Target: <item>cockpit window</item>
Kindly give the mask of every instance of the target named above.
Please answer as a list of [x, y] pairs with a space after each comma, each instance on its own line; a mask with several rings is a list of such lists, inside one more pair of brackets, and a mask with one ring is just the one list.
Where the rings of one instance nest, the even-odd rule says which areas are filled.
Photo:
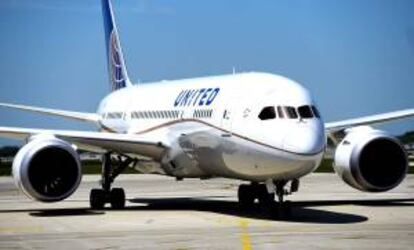
[[263, 108], [258, 116], [259, 119], [264, 120], [268, 120], [277, 118], [277, 117], [281, 119], [287, 118], [288, 119], [296, 119], [300, 117], [302, 119], [320, 118], [320, 114], [316, 107], [312, 105], [311, 106], [307, 105], [304, 105], [299, 107], [285, 106], [276, 106], [278, 107], [268, 106]]
[[259, 117], [261, 120], [265, 120], [274, 119], [276, 118], [276, 114], [275, 109], [273, 106], [269, 106], [264, 108], [263, 108], [259, 115]]
[[298, 117], [298, 115], [295, 108], [291, 107], [285, 107], [286, 115], [287, 113], [288, 118], [293, 119], [297, 119]]
[[313, 118], [313, 114], [310, 106], [302, 106], [298, 108], [298, 112], [300, 117], [303, 118], [307, 119], [309, 118]]
[[318, 110], [315, 106], [311, 106], [313, 112], [315, 117], [320, 118], [320, 114]]

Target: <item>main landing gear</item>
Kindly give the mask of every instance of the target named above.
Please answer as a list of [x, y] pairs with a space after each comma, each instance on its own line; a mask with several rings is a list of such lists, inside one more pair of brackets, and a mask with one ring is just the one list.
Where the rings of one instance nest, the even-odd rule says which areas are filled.
[[92, 209], [103, 209], [106, 203], [110, 203], [112, 208], [117, 209], [121, 209], [125, 207], [125, 191], [121, 188], [111, 188], [111, 186], [117, 176], [125, 170], [128, 166], [136, 164], [136, 159], [134, 159], [124, 155], [117, 155], [113, 158], [111, 153], [106, 153], [103, 157], [102, 170], [101, 189], [92, 189], [90, 193], [90, 205]]
[[[238, 198], [240, 207], [244, 209], [252, 209], [254, 206], [257, 200], [260, 208], [267, 213], [276, 210], [276, 212], [280, 214], [285, 212], [289, 212], [290, 208], [290, 203], [284, 200], [284, 196], [292, 193], [298, 191], [299, 185], [299, 179], [293, 179], [295, 180], [287, 181], [283, 180], [266, 182], [265, 184], [261, 184], [254, 182], [250, 184], [240, 184], [238, 191]], [[285, 186], [290, 182], [290, 187], [288, 190]], [[277, 196], [278, 202], [275, 202], [275, 195]]]

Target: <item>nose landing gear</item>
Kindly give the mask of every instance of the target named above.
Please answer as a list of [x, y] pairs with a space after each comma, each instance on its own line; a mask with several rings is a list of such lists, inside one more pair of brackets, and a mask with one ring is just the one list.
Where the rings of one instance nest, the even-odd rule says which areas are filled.
[[[279, 215], [290, 213], [290, 202], [284, 200], [284, 197], [298, 191], [299, 185], [299, 179], [295, 179], [290, 181], [281, 180], [275, 181], [269, 181], [263, 184], [256, 183], [246, 184], [240, 184], [238, 191], [238, 198], [240, 207], [244, 209], [250, 209], [254, 208], [255, 201], [258, 201], [259, 206], [261, 210], [267, 213], [271, 213], [275, 212]], [[290, 182], [290, 187], [288, 190], [285, 186]], [[279, 202], [275, 202], [275, 195], [277, 196]]]
[[124, 155], [117, 155], [115, 158], [111, 157], [111, 153], [106, 153], [103, 157], [102, 170], [101, 189], [92, 189], [90, 193], [90, 207], [93, 209], [103, 209], [106, 203], [110, 203], [112, 208], [117, 209], [121, 209], [125, 207], [125, 191], [121, 188], [111, 188], [112, 184], [117, 176], [124, 171], [127, 167], [132, 166], [136, 164], [137, 160]]
[[265, 184], [251, 183], [253, 184], [241, 184], [239, 187], [238, 191], [238, 195], [239, 203], [242, 208], [249, 209], [253, 207], [255, 202], [256, 201], [257, 201], [261, 204], [268, 204], [273, 202], [274, 200], [274, 194], [267, 191], [267, 188]]

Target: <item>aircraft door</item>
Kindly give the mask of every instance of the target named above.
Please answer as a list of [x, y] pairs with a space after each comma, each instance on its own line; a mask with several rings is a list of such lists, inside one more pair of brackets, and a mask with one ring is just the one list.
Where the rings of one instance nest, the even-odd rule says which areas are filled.
[[221, 125], [223, 129], [228, 131], [231, 132], [233, 123], [237, 109], [237, 103], [235, 99], [231, 100], [230, 100], [225, 107], [222, 114], [222, 118]]

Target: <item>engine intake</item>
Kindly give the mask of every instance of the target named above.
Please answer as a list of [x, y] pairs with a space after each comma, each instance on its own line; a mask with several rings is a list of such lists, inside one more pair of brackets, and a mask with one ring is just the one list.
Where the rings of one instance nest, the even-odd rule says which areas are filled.
[[43, 137], [36, 137], [23, 147], [17, 154], [13, 163], [13, 175], [17, 186], [29, 197], [44, 202], [53, 202], [62, 200], [70, 196], [79, 186], [81, 179], [81, 166], [78, 154], [75, 150], [69, 143], [51, 136], [45, 136]]
[[408, 158], [405, 150], [398, 140], [382, 131], [372, 129], [365, 127], [351, 129], [337, 148], [335, 153], [334, 168], [341, 178], [348, 184], [353, 187], [363, 191], [374, 192], [380, 192], [387, 191], [399, 185], [405, 177], [408, 169]]

